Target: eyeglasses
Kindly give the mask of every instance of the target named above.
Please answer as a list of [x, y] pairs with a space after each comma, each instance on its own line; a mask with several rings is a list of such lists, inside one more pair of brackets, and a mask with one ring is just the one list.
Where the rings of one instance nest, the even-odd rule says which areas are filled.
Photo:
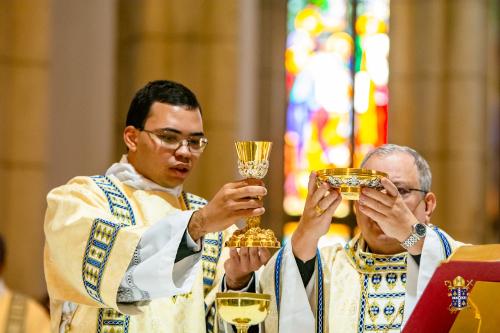
[[152, 131], [143, 129], [139, 129], [139, 130], [155, 136], [160, 140], [163, 146], [169, 149], [176, 150], [182, 146], [186, 145], [191, 153], [202, 153], [208, 143], [208, 138], [201, 136], [202, 137], [194, 136], [184, 137], [177, 133], [165, 130], [154, 130]]
[[429, 192], [421, 189], [419, 189], [409, 188], [409, 189], [401, 187], [397, 187], [397, 189], [399, 193], [403, 198], [408, 197], [411, 192], [414, 191], [422, 192], [422, 193], [426, 194]]

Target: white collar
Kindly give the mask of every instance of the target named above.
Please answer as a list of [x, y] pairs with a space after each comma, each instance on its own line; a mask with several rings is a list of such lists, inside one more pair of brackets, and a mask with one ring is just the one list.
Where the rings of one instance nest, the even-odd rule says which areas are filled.
[[118, 163], [114, 163], [106, 172], [106, 176], [112, 175], [113, 176], [123, 183], [132, 187], [136, 189], [150, 191], [160, 191], [168, 193], [176, 197], [180, 196], [183, 188], [182, 184], [178, 186], [173, 188], [169, 188], [163, 187], [150, 180], [138, 173], [132, 165], [128, 161], [126, 153]]

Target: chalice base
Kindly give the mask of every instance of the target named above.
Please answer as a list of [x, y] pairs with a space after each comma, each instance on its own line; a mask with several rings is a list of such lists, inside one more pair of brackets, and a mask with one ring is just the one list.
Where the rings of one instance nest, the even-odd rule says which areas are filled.
[[345, 187], [340, 187], [340, 192], [343, 199], [350, 200], [359, 200], [361, 189], [360, 187], [355, 187], [347, 186]]
[[281, 247], [280, 243], [277, 239], [272, 230], [268, 229], [263, 229], [259, 227], [248, 227], [248, 226], [240, 230], [236, 230], [228, 241], [226, 241], [225, 246], [238, 248], [243, 247], [256, 247], [275, 248], [279, 248]]

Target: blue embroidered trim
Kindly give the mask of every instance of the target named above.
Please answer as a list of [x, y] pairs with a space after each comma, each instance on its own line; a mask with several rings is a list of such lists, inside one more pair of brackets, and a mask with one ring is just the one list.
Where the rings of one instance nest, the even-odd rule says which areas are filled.
[[[324, 302], [323, 279], [323, 272], [320, 253], [318, 249], [316, 255], [317, 256], [318, 274], [318, 292], [316, 320], [316, 333], [323, 333], [324, 329]], [[279, 318], [280, 304], [280, 285], [281, 271], [283, 252], [284, 248], [282, 247], [278, 252], [275, 264], [275, 295], [278, 313], [278, 318]]]
[[318, 275], [318, 298], [317, 305], [318, 303], [317, 310], [317, 332], [319, 333], [323, 333], [324, 310], [324, 306], [323, 283], [323, 272], [321, 258], [319, 250], [317, 250], [316, 257], [317, 255]]
[[[217, 240], [210, 239], [204, 238], [204, 250], [208, 248], [217, 248], [216, 258], [210, 255], [202, 254], [202, 263], [204, 259], [206, 263], [203, 266], [203, 278], [204, 290], [207, 291], [211, 288], [214, 282], [212, 275], [215, 279], [216, 271], [216, 267], [220, 257], [222, 251], [223, 241], [223, 233], [219, 231]], [[205, 311], [207, 311], [206, 322], [206, 327], [207, 333], [213, 333], [214, 329], [214, 324], [216, 313], [216, 309], [213, 303], [208, 311], [205, 303], [205, 305]], [[212, 267], [207, 267], [210, 265]]]
[[433, 229], [438, 235], [440, 238], [443, 248], [445, 256], [445, 258], [447, 258], [451, 255], [452, 251], [451, 247], [446, 237], [437, 226], [434, 226]]
[[390, 298], [403, 297], [407, 294], [405, 292], [401, 292], [399, 293], [382, 293], [380, 294], [368, 293], [368, 298], [372, 298], [381, 299]]
[[200, 197], [190, 193], [184, 192], [182, 192], [182, 196], [185, 204], [188, 209], [192, 210], [196, 210], [201, 208], [206, 205], [208, 201]]
[[390, 324], [392, 325], [385, 324], [379, 325], [367, 324], [369, 325], [365, 325], [365, 331], [377, 331], [375, 332], [397, 329], [401, 328], [401, 324]]
[[108, 177], [104, 176], [93, 176], [89, 178], [91, 178], [94, 182], [104, 193], [107, 199], [111, 213], [120, 221], [122, 225], [135, 225], [135, 217], [133, 211], [129, 202], [126, 197], [121, 191]]
[[206, 332], [209, 333], [213, 333], [214, 331], [214, 322], [216, 313], [216, 309], [215, 306], [212, 306], [209, 310], [208, 314], [206, 318]]
[[374, 271], [402, 271], [406, 270], [407, 266], [406, 265], [403, 265], [399, 266], [376, 266], [374, 269]]
[[358, 325], [358, 333], [363, 333], [364, 329], [365, 314], [366, 298], [365, 294], [363, 291], [368, 289], [369, 274], [364, 274], [363, 284], [362, 289], [362, 293], [360, 303], [360, 313]]
[[215, 246], [220, 246], [218, 245], [222, 243], [218, 240], [210, 239], [205, 239], [204, 242], [206, 244], [214, 245]]
[[[204, 290], [209, 290], [213, 285], [216, 273], [216, 267], [219, 260], [222, 249], [222, 233], [218, 233], [219, 241], [217, 245], [217, 250], [213, 250], [214, 246], [215, 245], [211, 244], [212, 253], [208, 253], [209, 251], [209, 247], [207, 242], [204, 242], [204, 253], [202, 256], [203, 278]], [[216, 252], [214, 257], [212, 252]]]
[[283, 247], [279, 250], [275, 263], [275, 295], [278, 313], [279, 315], [280, 307], [280, 280], [281, 274], [280, 276], [281, 269], [281, 265], [283, 254], [284, 247], [283, 249]]
[[82, 276], [85, 288], [90, 296], [95, 300], [103, 304], [103, 301], [100, 293], [100, 289], [103, 273], [117, 234], [121, 226], [112, 222], [104, 220], [98, 218], [94, 220], [85, 250], [82, 271]]
[[203, 284], [206, 285], [212, 285], [214, 280], [206, 277], [203, 277]]
[[[111, 214], [121, 223], [117, 224], [108, 221], [97, 219], [94, 221], [84, 256], [83, 267], [83, 274], [84, 286], [91, 297], [103, 304], [103, 302], [100, 292], [100, 287], [105, 266], [119, 229], [123, 226], [135, 225], [135, 217], [131, 206], [127, 198], [115, 184], [107, 176], [95, 176], [90, 177], [106, 196]], [[110, 308], [99, 308], [97, 328], [97, 333], [118, 332], [127, 333], [129, 324], [130, 317]]]
[[359, 257], [363, 259], [370, 259], [368, 258], [374, 259], [378, 262], [396, 262], [405, 261], [407, 256], [405, 255], [397, 256], [393, 256], [385, 257], [387, 256], [382, 257], [376, 256], [369, 256], [363, 253], [359, 253]]
[[218, 249], [216, 257], [202, 256], [202, 260], [204, 257], [205, 259], [215, 263], [218, 263], [222, 250], [223, 242], [223, 233], [219, 231], [218, 235], [218, 239], [216, 240], [204, 238], [204, 244], [206, 245], [210, 245], [217, 246]]
[[[221, 255], [223, 244], [223, 232], [218, 232], [215, 239], [215, 234], [213, 233], [206, 235], [203, 242], [203, 251], [201, 259], [202, 261], [203, 285], [205, 294], [209, 292], [214, 282], [216, 274], [216, 267]], [[185, 206], [190, 210], [198, 210], [207, 204], [206, 200], [190, 193], [182, 192], [182, 196]], [[208, 308], [205, 302], [206, 322], [206, 329], [207, 333], [213, 333], [216, 310], [213, 304]]]
[[[217, 235], [217, 239], [205, 237], [202, 258], [202, 262], [211, 263], [213, 267], [209, 267], [205, 264], [203, 268], [203, 281], [205, 289], [210, 288], [213, 284], [216, 272], [216, 266], [219, 260], [222, 251], [223, 241], [223, 233], [218, 231]], [[201, 208], [207, 204], [206, 200], [190, 193], [182, 192], [182, 197], [184, 201], [186, 207], [191, 210], [196, 210]]]
[[104, 333], [113, 332], [128, 333], [129, 323], [130, 318], [128, 315], [124, 315], [117, 311], [113, 309], [106, 309], [100, 308], [99, 310], [97, 326], [97, 333]]
[[217, 263], [218, 262], [218, 258], [214, 257], [207, 256], [203, 255], [202, 258], [202, 260], [208, 261], [213, 263]]

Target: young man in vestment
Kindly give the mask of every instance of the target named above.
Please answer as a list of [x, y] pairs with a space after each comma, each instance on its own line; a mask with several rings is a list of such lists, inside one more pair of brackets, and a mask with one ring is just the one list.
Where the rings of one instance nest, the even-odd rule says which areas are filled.
[[34, 300], [26, 296], [11, 290], [7, 287], [3, 279], [3, 273], [5, 265], [6, 249], [5, 242], [0, 234], [0, 333], [9, 333], [13, 332], [20, 333], [29, 333], [33, 332], [46, 333], [50, 333], [50, 321], [47, 311], [39, 304]]
[[217, 330], [214, 301], [216, 290], [255, 290], [255, 280], [252, 273], [270, 258], [268, 250], [256, 248], [230, 252], [222, 246], [235, 228], [233, 224], [241, 218], [264, 214], [261, 198], [268, 193], [260, 180], [243, 180], [225, 184], [208, 203], [205, 199], [183, 191], [183, 184], [203, 152], [208, 142], [203, 129], [201, 108], [194, 94], [181, 84], [169, 81], [153, 81], [138, 91], [131, 102], [123, 135], [128, 151], [119, 162], [112, 165], [103, 175], [90, 177], [77, 177], [50, 192], [47, 197], [48, 205], [45, 220], [45, 272], [51, 303], [52, 332], [98, 333], [121, 332], [211, 332]]
[[436, 205], [436, 196], [431, 191], [431, 172], [427, 162], [413, 149], [402, 146], [387, 144], [376, 149], [367, 155], [361, 167], [388, 173], [388, 178], [382, 178], [383, 191], [363, 187], [359, 200], [353, 204], [360, 233], [344, 246], [332, 246], [317, 250], [318, 239], [327, 233], [334, 213], [341, 200], [340, 194], [326, 184], [316, 186], [316, 175], [312, 173], [309, 180], [309, 191], [301, 220], [289, 243], [276, 254], [266, 265], [260, 281], [263, 291], [272, 295], [273, 300], [270, 314], [265, 323], [266, 333], [275, 332], [297, 333], [310, 332], [337, 332], [341, 333], [368, 332], [400, 332], [439, 263], [450, 255], [454, 248], [460, 245], [444, 232], [429, 222]]

